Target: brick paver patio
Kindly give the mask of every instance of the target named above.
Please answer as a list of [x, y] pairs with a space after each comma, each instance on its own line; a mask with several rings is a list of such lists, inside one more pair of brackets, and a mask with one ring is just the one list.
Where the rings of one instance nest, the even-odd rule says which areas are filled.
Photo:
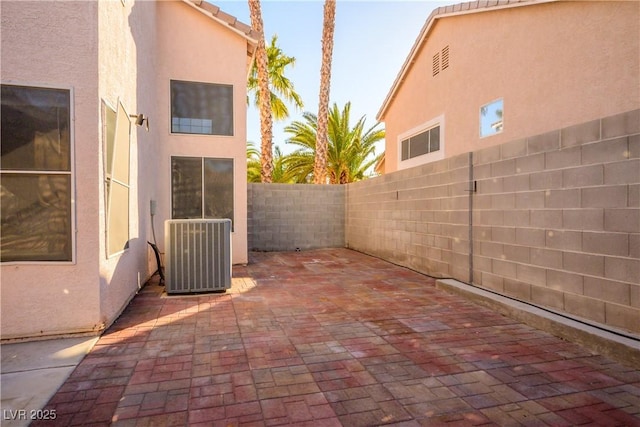
[[101, 339], [47, 405], [57, 413], [56, 425], [181, 426], [243, 425], [270, 426], [289, 424], [314, 426], [435, 425], [640, 425], [640, 372], [632, 369], [435, 288], [433, 279], [344, 248], [292, 253], [254, 253], [247, 267], [234, 267], [234, 288], [225, 294], [165, 297], [161, 287], [149, 283]]

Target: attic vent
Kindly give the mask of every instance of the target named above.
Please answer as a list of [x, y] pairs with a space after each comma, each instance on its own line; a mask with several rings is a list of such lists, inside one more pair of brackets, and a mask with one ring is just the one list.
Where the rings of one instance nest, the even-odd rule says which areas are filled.
[[438, 51], [433, 57], [433, 64], [432, 68], [433, 76], [436, 76], [438, 73], [439, 75], [440, 67], [440, 54]]
[[442, 70], [443, 70], [449, 67], [449, 46], [445, 46], [442, 50]]

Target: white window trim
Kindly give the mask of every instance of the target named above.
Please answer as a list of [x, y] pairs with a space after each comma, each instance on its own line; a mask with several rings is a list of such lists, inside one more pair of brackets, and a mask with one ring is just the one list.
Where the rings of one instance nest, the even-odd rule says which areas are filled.
[[[445, 117], [444, 114], [421, 124], [397, 136], [397, 150], [398, 156], [397, 160], [398, 166], [398, 170], [406, 169], [432, 162], [444, 159], [445, 155]], [[402, 141], [437, 126], [440, 126], [440, 150], [419, 156], [402, 161]]]
[[[104, 148], [103, 152], [104, 176], [105, 216], [104, 214], [105, 228], [105, 251], [106, 259], [116, 258], [129, 251], [130, 247], [128, 244], [131, 240], [131, 181], [127, 184], [114, 179], [112, 175], [114, 164], [112, 163], [112, 170], [107, 171], [106, 156], [107, 156], [106, 145], [103, 136], [103, 142]], [[110, 216], [112, 213], [112, 208], [111, 206], [112, 200], [110, 196], [106, 191], [106, 185], [109, 180], [113, 182], [118, 182], [118, 184], [126, 187], [129, 192], [129, 218], [127, 226], [128, 228], [128, 235], [127, 244], [123, 249], [110, 254], [109, 249], [110, 237], [109, 233], [110, 229]], [[124, 119], [130, 124], [131, 120], [128, 111], [124, 106], [122, 99], [118, 98], [116, 102], [116, 106], [114, 109], [109, 102], [103, 99], [106, 105], [116, 111], [116, 128], [117, 130], [118, 112], [118, 106], [121, 106], [124, 112]], [[131, 129], [129, 129], [129, 180], [131, 180], [131, 148], [132, 144], [131, 137]], [[103, 123], [103, 135], [106, 136], [106, 123]], [[115, 155], [113, 160], [115, 161]]]
[[[1, 265], [49, 265], [54, 266], [77, 265], [77, 227], [76, 204], [76, 186], [75, 155], [75, 95], [73, 86], [57, 85], [46, 83], [21, 82], [10, 80], [0, 82], [4, 85], [11, 85], [38, 88], [69, 90], [70, 99], [70, 127], [69, 131], [70, 141], [70, 170], [69, 174], [71, 178], [70, 188], [71, 194], [70, 193], [71, 229], [71, 261], [10, 261], [0, 262]], [[16, 172], [7, 169], [5, 172]], [[29, 171], [30, 174], [38, 171]], [[59, 172], [62, 174], [68, 174], [65, 172]], [[46, 172], [51, 174], [51, 171]]]

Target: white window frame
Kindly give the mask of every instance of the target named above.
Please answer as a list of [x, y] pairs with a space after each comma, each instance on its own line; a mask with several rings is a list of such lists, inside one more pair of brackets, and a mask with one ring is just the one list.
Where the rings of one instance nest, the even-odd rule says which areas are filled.
[[[445, 117], [443, 113], [442, 115], [423, 123], [397, 136], [397, 150], [398, 156], [397, 158], [398, 170], [406, 169], [428, 163], [444, 159], [445, 155]], [[439, 150], [412, 158], [406, 160], [402, 160], [402, 141], [426, 131], [437, 126], [440, 126], [439, 136], [440, 134], [440, 146]]]
[[[69, 91], [69, 100], [70, 104], [69, 108], [70, 120], [69, 126], [70, 150], [70, 172], [57, 172], [57, 174], [66, 175], [70, 175], [70, 219], [71, 261], [39, 261], [35, 260], [21, 261], [8, 261], [0, 262], [1, 265], [14, 265], [18, 264], [25, 265], [73, 265], [77, 264], [77, 227], [76, 204], [76, 184], [75, 179], [76, 175], [75, 166], [75, 95], [73, 86], [57, 85], [53, 85], [48, 83], [20, 82], [9, 80], [0, 82], [0, 84], [36, 88], [67, 90]], [[52, 171], [16, 171], [7, 169], [2, 171], [5, 173], [23, 173], [27, 174], [46, 173], [52, 173]]]
[[[118, 123], [121, 120], [127, 123], [129, 130], [128, 148], [129, 152], [128, 156], [128, 177], [129, 183], [125, 183], [119, 180], [113, 179], [113, 171], [115, 167], [116, 156], [115, 150], [110, 170], [108, 170], [107, 163], [107, 149], [108, 141], [106, 141], [106, 112], [103, 112], [103, 154], [105, 197], [105, 253], [107, 259], [116, 257], [128, 251], [131, 237], [131, 147], [132, 143], [131, 138], [131, 122], [129, 114], [123, 103], [122, 99], [118, 98], [115, 109], [111, 103], [103, 99], [105, 107], [110, 109], [116, 112], [116, 117], [114, 141], [114, 151], [117, 146], [117, 137]], [[113, 182], [127, 189], [128, 193], [127, 218], [127, 240], [122, 249], [111, 252], [110, 246], [112, 237], [111, 231], [112, 197]], [[109, 185], [109, 192], [106, 191], [106, 185]], [[122, 112], [118, 111], [121, 107]]]

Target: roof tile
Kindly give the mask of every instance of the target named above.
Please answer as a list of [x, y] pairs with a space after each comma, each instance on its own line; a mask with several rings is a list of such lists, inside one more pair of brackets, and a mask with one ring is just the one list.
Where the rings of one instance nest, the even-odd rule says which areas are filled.
[[223, 23], [236, 30], [246, 35], [250, 39], [254, 41], [258, 40], [259, 33], [252, 28], [251, 26], [238, 21], [236, 17], [229, 14], [223, 11], [217, 6], [202, 0], [183, 0], [204, 11]]
[[193, 3], [205, 10], [210, 12], [214, 15], [218, 14], [219, 9], [220, 8], [212, 4], [205, 2], [201, 0], [191, 0]]

